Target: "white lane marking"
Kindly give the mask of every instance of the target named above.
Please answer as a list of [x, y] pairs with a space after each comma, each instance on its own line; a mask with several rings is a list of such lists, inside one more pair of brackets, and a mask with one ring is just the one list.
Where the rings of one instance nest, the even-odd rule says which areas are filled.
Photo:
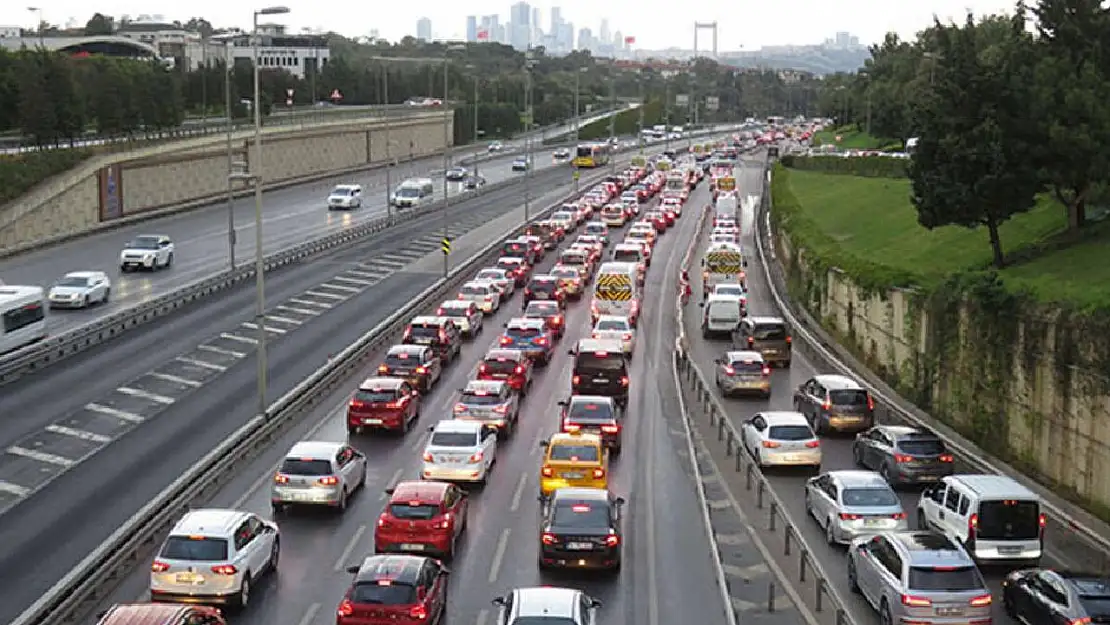
[[310, 625], [315, 618], [317, 614], [322, 607], [320, 603], [313, 603], [308, 607], [306, 611], [298, 622], [298, 625]]
[[183, 377], [157, 372], [151, 372], [146, 375], [166, 381], [196, 388], [201, 386], [204, 384], [195, 380], [191, 380]]
[[529, 452], [531, 456], [535, 456], [539, 454], [541, 450], [541, 444], [545, 437], [544, 430], [541, 429], [537, 434], [530, 447], [530, 451]]
[[370, 280], [370, 284], [375, 283], [380, 280], [380, 275], [377, 273], [358, 270], [351, 269], [347, 271], [347, 273], [356, 276]]
[[87, 431], [54, 424], [46, 426], [45, 430], [53, 433], [72, 437], [99, 443], [107, 443], [111, 441], [111, 437], [106, 436]]
[[357, 547], [359, 542], [367, 530], [367, 525], [360, 525], [356, 530], [354, 534], [344, 548], [334, 565], [333, 570], [338, 573], [344, 571], [348, 565], [348, 561]]
[[207, 362], [202, 360], [181, 356], [180, 356], [175, 359], [186, 364], [221, 372], [226, 371], [227, 367]]
[[268, 315], [264, 318], [267, 320], [277, 321], [283, 323], [287, 323], [295, 325], [301, 325], [302, 321], [293, 318], [281, 316], [273, 315]]
[[363, 288], [371, 286], [376, 283], [373, 281], [342, 276], [335, 276], [331, 280], [358, 285]]
[[288, 311], [296, 313], [301, 314], [312, 316], [316, 316], [320, 314], [321, 311], [284, 305], [279, 305], [274, 308], [279, 310]]
[[135, 397], [146, 399], [153, 402], [165, 405], [173, 404], [176, 400], [173, 398], [130, 387], [117, 387], [116, 391], [123, 394]]
[[8, 454], [29, 458], [43, 463], [66, 467], [71, 467], [77, 463], [73, 460], [58, 455], [38, 451], [19, 446], [12, 446], [6, 449]]
[[[260, 328], [257, 324], [251, 322], [243, 322], [240, 326], [256, 331]], [[285, 334], [287, 331], [283, 329], [275, 328], [267, 325], [264, 329], [268, 332], [272, 332], [278, 334]]]
[[20, 497], [26, 497], [30, 495], [32, 491], [26, 487], [6, 481], [0, 480], [0, 492], [6, 493]]
[[520, 505], [527, 478], [527, 473], [521, 475], [513, 496], [511, 504], [511, 511], [517, 511]]
[[130, 412], [121, 410], [108, 406], [96, 403], [89, 403], [84, 406], [84, 409], [94, 412], [114, 417], [126, 422], [137, 423], [142, 423], [146, 420], [143, 416]]
[[350, 293], [359, 293], [364, 289], [360, 288], [336, 284], [328, 283], [319, 284], [317, 288], [324, 288]]
[[431, 432], [426, 432], [416, 439], [409, 445], [410, 449], [414, 451], [418, 451], [422, 450], [426, 447], [427, 443], [431, 436]]
[[[331, 304], [309, 300], [298, 298], [290, 298], [289, 302], [307, 306], [311, 306], [326, 309], [332, 308]], [[312, 294], [310, 291], [308, 294]]]
[[485, 625], [489, 617], [489, 609], [481, 609], [478, 614], [475, 625]]
[[237, 358], [243, 358], [248, 354], [247, 353], [230, 350], [205, 344], [201, 344], [196, 348], [198, 349]]
[[366, 263], [360, 263], [360, 266], [372, 269], [383, 267], [389, 267], [387, 268], [397, 269], [405, 267], [408, 263], [383, 257], [381, 258], [376, 258]]
[[347, 296], [339, 295], [331, 293], [320, 292], [320, 291], [309, 290], [304, 293], [307, 295], [326, 299], [339, 300], [343, 300], [347, 299]]
[[506, 551], [509, 537], [511, 533], [511, 528], [505, 528], [500, 535], [493, 557], [488, 578], [490, 584], [494, 583], [497, 579], [500, 567]]
[[219, 337], [224, 339], [253, 345], [258, 343], [258, 340], [252, 337], [247, 337], [241, 336], [226, 332], [224, 332], [219, 335]]
[[[403, 474], [404, 469], [399, 469], [395, 471], [395, 472], [387, 483], [386, 488], [391, 489], [395, 487], [400, 480]], [[379, 500], [385, 500], [390, 496], [383, 491], [379, 496]]]

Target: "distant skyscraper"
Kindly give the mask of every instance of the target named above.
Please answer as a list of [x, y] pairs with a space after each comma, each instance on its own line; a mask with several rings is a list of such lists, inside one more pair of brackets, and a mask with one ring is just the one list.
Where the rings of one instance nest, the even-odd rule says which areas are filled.
[[421, 18], [417, 20], [416, 27], [416, 39], [421, 40], [428, 42], [432, 41], [432, 21], [428, 18]]
[[466, 41], [471, 42], [477, 42], [478, 21], [476, 16], [471, 15], [466, 17]]
[[563, 53], [569, 53], [575, 49], [574, 24], [569, 22], [564, 22], [560, 24], [559, 36], [560, 50]]
[[576, 49], [594, 51], [596, 46], [591, 29], [587, 28], [583, 28], [578, 31], [578, 37]]
[[513, 47], [518, 50], [525, 50], [530, 46], [531, 42], [532, 29], [530, 24], [531, 14], [531, 6], [526, 2], [519, 2], [511, 6], [510, 13], [510, 42]]
[[612, 43], [610, 28], [608, 19], [603, 19], [600, 25], [600, 29], [598, 35], [598, 39], [601, 43], [608, 44]]
[[534, 46], [539, 45], [542, 41], [541, 18], [541, 10], [538, 8], [532, 8], [531, 24], [532, 31], [531, 44]]

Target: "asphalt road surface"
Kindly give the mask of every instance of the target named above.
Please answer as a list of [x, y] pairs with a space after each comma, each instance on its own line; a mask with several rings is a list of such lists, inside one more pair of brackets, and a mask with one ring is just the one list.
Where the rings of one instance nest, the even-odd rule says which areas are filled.
[[[878, 615], [862, 597], [850, 593], [847, 584], [847, 560], [844, 547], [832, 547], [826, 543], [823, 530], [812, 517], [806, 514], [804, 502], [804, 483], [808, 476], [799, 473], [768, 471], [767, 475], [771, 487], [788, 509], [793, 518], [800, 523], [803, 536], [830, 577], [829, 582], [848, 607], [853, 622], [859, 625], [879, 624]], [[762, 157], [761, 152], [758, 160], [749, 161], [736, 175], [743, 206], [741, 228], [749, 265], [747, 272], [750, 315], [780, 315], [771, 295], [755, 251], [754, 228], [764, 226], [755, 219], [761, 191]], [[832, 372], [815, 363], [804, 350], [795, 349], [790, 370], [775, 369], [772, 375], [773, 392], [770, 400], [721, 398], [734, 425], [739, 429], [743, 421], [757, 412], [767, 410], [793, 410], [793, 391], [815, 375]], [[704, 374], [713, 376], [713, 361], [730, 348], [727, 340], [706, 340], [701, 338], [699, 309], [691, 305], [692, 314], [685, 315], [685, 330], [692, 347], [692, 357]], [[823, 471], [855, 469], [852, 451], [853, 436], [827, 437], [822, 438]], [[1005, 571], [984, 569], [983, 573], [994, 592], [994, 621], [996, 625], [1008, 625], [1014, 622], [1002, 610], [1000, 587]], [[916, 506], [920, 493], [913, 490], [902, 490], [899, 495], [911, 527], [916, 527]], [[1070, 559], [1052, 547], [1052, 535], [1047, 534], [1045, 565], [1068, 567]], [[694, 299], [701, 293], [700, 271], [692, 271]], [[704, 252], [710, 231], [706, 228], [696, 262], [700, 262], [700, 253]], [[959, 472], [972, 472], [966, 467], [956, 467]]]
[[[253, 336], [254, 288], [244, 287], [138, 329], [102, 348], [95, 348], [53, 367], [47, 375], [28, 377], [5, 387], [0, 410], [6, 417], [0, 429], [0, 484], [0, 541], [12, 547], [0, 555], [0, 581], [9, 600], [0, 609], [0, 621], [9, 620], [58, 579], [142, 505], [254, 414], [256, 404]], [[440, 277], [437, 263], [422, 262], [428, 253], [436, 254], [443, 221], [438, 214], [417, 219], [360, 245], [275, 272], [268, 281], [269, 396], [275, 399]], [[521, 205], [520, 188], [514, 187], [452, 205], [452, 233], [476, 228]], [[570, 186], [560, 170], [537, 174], [533, 186], [537, 197], [548, 191], [548, 203]], [[33, 571], [17, 564], [36, 561]]]
[[[541, 573], [537, 570], [539, 442], [559, 429], [557, 401], [568, 396], [572, 361], [564, 352], [590, 331], [589, 297], [568, 306], [567, 331], [549, 368], [539, 369], [513, 438], [503, 443], [487, 487], [473, 494], [467, 533], [452, 568], [447, 621], [455, 625], [497, 625], [490, 599], [516, 586], [556, 585], [580, 588], [604, 601], [599, 622], [653, 625], [673, 623], [722, 623], [724, 618], [687, 459], [677, 421], [678, 402], [670, 366], [674, 335], [673, 312], [674, 277], [667, 270], [679, 261], [694, 228], [689, 224], [660, 239], [649, 276], [637, 350], [632, 359], [632, 396], [627, 415], [623, 455], [614, 463], [609, 489], [626, 498], [624, 564], [619, 578]], [[369, 488], [356, 495], [343, 515], [299, 511], [281, 518], [282, 554], [280, 573], [254, 589], [251, 608], [230, 618], [237, 625], [329, 625], [351, 578], [343, 569], [373, 552], [373, 523], [386, 501], [383, 490], [400, 480], [417, 478], [428, 425], [449, 417], [457, 392], [474, 373], [481, 356], [495, 343], [502, 323], [519, 314], [519, 293], [500, 312], [486, 320], [485, 331], [469, 344], [425, 401], [420, 424], [403, 437], [358, 437], [354, 444], [370, 458]], [[244, 508], [269, 518], [269, 487], [275, 467], [295, 440], [347, 440], [344, 417], [348, 399], [360, 380], [374, 372], [370, 366], [327, 401], [299, 431], [293, 431], [213, 500], [212, 505]], [[149, 572], [144, 560], [106, 604], [144, 598]], [[540, 267], [550, 267], [552, 254]]]

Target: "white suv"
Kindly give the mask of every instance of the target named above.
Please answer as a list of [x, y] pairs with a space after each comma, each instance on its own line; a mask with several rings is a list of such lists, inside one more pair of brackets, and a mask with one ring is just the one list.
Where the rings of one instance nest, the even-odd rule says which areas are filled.
[[495, 459], [497, 448], [497, 439], [496, 428], [480, 422], [448, 419], [429, 427], [431, 436], [423, 453], [422, 479], [454, 482], [463, 482], [484, 484]]
[[211, 603], [243, 608], [249, 604], [252, 585], [265, 573], [276, 571], [280, 552], [280, 534], [277, 526], [249, 512], [224, 509], [202, 509], [188, 512], [174, 527], [159, 550], [151, 566], [150, 587], [151, 599], [156, 602]]
[[593, 616], [595, 611], [603, 605], [600, 601], [576, 589], [549, 587], [516, 588], [506, 595], [493, 599], [492, 603], [500, 609], [500, 615], [497, 622], [507, 625], [519, 625], [524, 623], [557, 622], [561, 625], [587, 625], [595, 622]]
[[128, 242], [120, 253], [119, 260], [121, 271], [125, 272], [132, 269], [139, 269], [156, 270], [162, 268], [168, 268], [172, 265], [174, 257], [174, 245], [170, 237], [163, 235], [140, 235]]

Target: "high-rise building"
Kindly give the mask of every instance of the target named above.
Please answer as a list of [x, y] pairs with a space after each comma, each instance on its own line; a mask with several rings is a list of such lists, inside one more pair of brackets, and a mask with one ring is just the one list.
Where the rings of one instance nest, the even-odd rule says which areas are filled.
[[602, 19], [598, 35], [598, 40], [602, 43], [608, 44], [612, 42], [609, 23], [609, 19]]
[[564, 22], [560, 24], [560, 29], [558, 37], [560, 51], [565, 54], [575, 50], [574, 24], [570, 22]]
[[466, 17], [466, 41], [471, 42], [477, 42], [478, 20], [476, 16], [471, 15]]
[[526, 50], [531, 44], [532, 29], [530, 24], [532, 11], [530, 5], [526, 2], [519, 2], [511, 6], [510, 13], [510, 43], [516, 50]]
[[596, 44], [591, 29], [587, 28], [583, 28], [578, 31], [577, 49], [582, 50], [588, 50], [592, 52], [595, 50]]
[[432, 21], [428, 18], [421, 18], [417, 20], [416, 27], [416, 39], [428, 42], [432, 41]]
[[539, 45], [542, 41], [541, 16], [541, 10], [538, 8], [533, 8], [531, 18], [531, 27], [532, 31], [531, 42], [533, 46]]

